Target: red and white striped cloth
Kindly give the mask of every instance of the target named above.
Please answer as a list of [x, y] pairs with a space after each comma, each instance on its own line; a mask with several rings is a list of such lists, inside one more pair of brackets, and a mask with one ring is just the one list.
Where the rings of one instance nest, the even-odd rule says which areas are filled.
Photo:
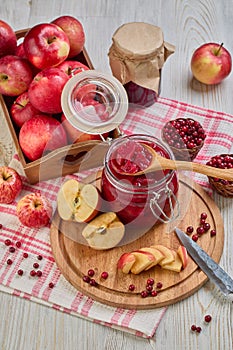
[[[25, 177], [23, 189], [16, 201], [9, 205], [0, 205], [0, 223], [2, 227], [0, 231], [0, 291], [7, 292], [54, 308], [58, 310], [90, 320], [94, 322], [135, 334], [142, 337], [151, 338], [154, 334], [167, 308], [162, 308], [140, 311], [116, 308], [105, 305], [95, 301], [76, 290], [61, 274], [54, 260], [50, 245], [49, 234], [50, 226], [39, 229], [30, 229], [20, 224], [16, 215], [16, 203], [25, 194], [38, 191], [45, 195], [51, 202], [55, 211], [57, 193], [64, 178], [60, 178], [29, 185]], [[199, 121], [205, 129], [207, 135], [204, 146], [195, 161], [206, 163], [209, 158], [216, 154], [232, 152], [233, 136], [233, 116], [164, 98], [159, 98], [157, 103], [146, 109], [135, 109], [132, 105], [121, 128], [126, 133], [144, 133], [160, 137], [161, 128], [169, 120], [181, 117], [192, 118]], [[206, 176], [195, 174], [194, 179], [211, 193]], [[15, 245], [18, 240], [23, 244], [11, 254], [8, 247], [4, 243], [6, 239], [10, 239]], [[39, 263], [39, 268], [42, 272], [42, 277], [31, 277], [30, 273], [35, 262]], [[11, 166], [22, 172], [22, 167], [16, 157], [12, 162]], [[19, 268], [25, 271], [21, 277], [17, 273]], [[9, 257], [14, 262], [10, 265], [6, 264]], [[24, 252], [28, 252], [28, 259], [23, 256]], [[43, 260], [38, 260], [38, 255], [42, 256]], [[54, 288], [48, 287], [52, 281]]]

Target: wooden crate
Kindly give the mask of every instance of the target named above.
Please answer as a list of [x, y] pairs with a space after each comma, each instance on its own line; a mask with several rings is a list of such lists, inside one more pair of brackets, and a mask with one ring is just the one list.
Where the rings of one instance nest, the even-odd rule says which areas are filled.
[[[29, 183], [33, 184], [45, 180], [71, 174], [78, 171], [82, 162], [82, 169], [87, 169], [94, 168], [102, 164], [104, 156], [108, 146], [107, 142], [98, 141], [94, 140], [90, 141], [75, 143], [55, 150], [35, 161], [30, 161], [26, 159], [20, 147], [18, 139], [18, 133], [19, 131], [12, 122], [9, 112], [11, 105], [15, 99], [0, 95], [0, 108], [2, 108], [4, 114], [11, 134], [14, 142], [15, 147]], [[91, 69], [94, 69], [91, 61], [85, 48], [76, 58], [77, 60], [86, 65]], [[16, 32], [17, 38], [19, 39], [24, 37], [28, 30], [27, 28]], [[117, 137], [117, 133], [115, 130], [113, 137]], [[97, 145], [98, 143], [98, 147], [94, 147]]]

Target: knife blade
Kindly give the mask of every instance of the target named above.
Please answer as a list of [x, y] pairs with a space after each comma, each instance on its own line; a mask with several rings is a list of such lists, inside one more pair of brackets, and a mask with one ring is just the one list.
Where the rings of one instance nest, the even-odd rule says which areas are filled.
[[175, 231], [179, 239], [186, 249], [189, 254], [196, 263], [207, 276], [221, 291], [224, 295], [233, 301], [233, 280], [211, 257], [195, 242], [185, 233], [179, 229], [175, 227]]

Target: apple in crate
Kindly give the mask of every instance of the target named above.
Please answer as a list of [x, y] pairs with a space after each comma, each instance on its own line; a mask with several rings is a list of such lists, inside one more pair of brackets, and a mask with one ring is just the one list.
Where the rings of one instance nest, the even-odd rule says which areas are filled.
[[52, 68], [47, 68], [39, 72], [33, 79], [29, 87], [28, 91], [29, 99], [33, 106], [39, 110], [44, 113], [53, 114], [62, 113], [61, 100], [61, 96], [63, 88], [66, 83], [69, 79], [68, 75], [64, 72], [58, 68]]
[[82, 63], [78, 61], [72, 60], [66, 60], [57, 66], [57, 68], [61, 69], [62, 71], [66, 73], [69, 77], [70, 78], [74, 75], [75, 75], [81, 72], [86, 70], [90, 70], [90, 68]]
[[33, 106], [29, 100], [28, 92], [26, 91], [17, 97], [10, 109], [10, 114], [11, 118], [15, 124], [19, 127], [23, 125], [25, 121], [29, 120], [30, 118], [39, 114], [41, 114], [41, 112]]
[[37, 68], [42, 70], [42, 69], [55, 66], [64, 61], [68, 56], [70, 49], [69, 39], [63, 30], [58, 26], [54, 24], [48, 23], [41, 23], [31, 28], [26, 34], [23, 43], [25, 53], [29, 61]]
[[22, 188], [22, 180], [20, 176], [16, 170], [8, 166], [0, 166], [0, 203], [8, 204], [13, 202], [20, 192], [21, 192]]
[[193, 74], [196, 79], [202, 83], [211, 85], [212, 84], [218, 84], [230, 74], [232, 67], [232, 61], [231, 56], [227, 49], [223, 47], [223, 44], [220, 45], [216, 43], [206, 43], [195, 50], [192, 56], [191, 61], [191, 69]]
[[47, 198], [43, 195], [38, 192], [36, 193], [32, 193], [28, 194], [21, 198], [17, 204], [16, 210], [18, 218], [22, 224], [29, 227], [38, 228], [48, 225], [52, 216], [53, 209], [51, 204]]
[[97, 214], [101, 204], [99, 190], [92, 184], [86, 184], [81, 182], [74, 179], [70, 179], [65, 182], [61, 187], [58, 193], [57, 198], [57, 206], [58, 212], [60, 216], [63, 220], [73, 220], [77, 222], [87, 222], [93, 219]]
[[17, 40], [15, 32], [9, 24], [2, 20], [0, 20], [0, 57], [2, 57], [8, 55], [14, 55], [16, 50], [17, 44]]
[[59, 121], [52, 117], [47, 115], [41, 114], [35, 115], [37, 116], [32, 117], [23, 124], [19, 132], [19, 143], [22, 150], [24, 154], [30, 161], [34, 161], [40, 158], [47, 153], [54, 150], [67, 145], [67, 138], [66, 133], [62, 125]]
[[88, 245], [92, 248], [96, 250], [105, 250], [110, 249], [117, 246], [120, 242], [124, 236], [125, 231], [125, 227], [123, 223], [117, 217], [116, 213], [112, 212], [107, 212], [102, 214], [101, 214], [88, 223], [86, 225], [82, 232], [82, 236], [87, 240]]
[[30, 66], [27, 60], [13, 55], [6, 55], [0, 59], [0, 93], [4, 95], [11, 96], [17, 96], [24, 92], [28, 89], [31, 82], [33, 78], [33, 74]]
[[72, 58], [78, 55], [83, 49], [85, 42], [85, 35], [83, 27], [80, 21], [75, 18], [76, 17], [66, 15], [65, 16], [61, 16], [53, 20], [52, 23], [57, 25], [61, 28], [62, 28], [68, 37], [70, 45], [70, 51], [69, 53], [68, 58]]

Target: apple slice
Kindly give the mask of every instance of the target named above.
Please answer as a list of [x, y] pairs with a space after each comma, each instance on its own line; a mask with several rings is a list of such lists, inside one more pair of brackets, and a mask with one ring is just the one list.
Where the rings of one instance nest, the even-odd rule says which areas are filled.
[[152, 246], [152, 247], [157, 249], [161, 251], [165, 256], [164, 259], [161, 260], [159, 264], [161, 266], [166, 265], [164, 264], [168, 264], [174, 261], [175, 259], [171, 249], [170, 249], [163, 245], [156, 245]]
[[174, 261], [170, 263], [163, 265], [162, 266], [163, 270], [164, 269], [170, 270], [176, 272], [180, 272], [182, 268], [182, 262], [177, 252], [173, 251], [172, 252], [172, 253], [174, 257]]
[[155, 262], [155, 258], [153, 254], [149, 252], [138, 250], [139, 251], [134, 251], [131, 253], [135, 256], [136, 260], [131, 269], [131, 272], [134, 274], [138, 274], [145, 270], [152, 262]]
[[94, 218], [97, 214], [100, 206], [100, 196], [98, 190], [94, 185], [90, 184], [85, 184], [78, 181], [74, 179], [72, 179], [65, 182], [60, 189], [57, 196], [57, 200], [58, 212], [60, 216], [63, 220], [71, 220], [79, 222], [88, 222]]
[[153, 256], [154, 254], [155, 260], [156, 261], [151, 262], [151, 264], [144, 270], [147, 270], [156, 265], [164, 258], [165, 258], [165, 255], [159, 250], [155, 248], [151, 247], [144, 247], [139, 250], [141, 251], [148, 252], [152, 254]]
[[186, 268], [188, 261], [188, 254], [186, 248], [182, 245], [181, 244], [178, 248], [177, 253], [179, 256], [182, 262], [182, 265], [183, 269]]
[[107, 212], [98, 216], [86, 225], [82, 232], [83, 237], [87, 240], [89, 246], [97, 250], [101, 250], [108, 249], [112, 248], [119, 244], [124, 235], [125, 231], [125, 227], [123, 223], [118, 219], [117, 215], [113, 212]]
[[117, 264], [117, 268], [121, 270], [122, 270], [123, 273], [128, 274], [130, 271], [132, 267], [136, 260], [136, 257], [131, 253], [123, 253], [119, 259]]

